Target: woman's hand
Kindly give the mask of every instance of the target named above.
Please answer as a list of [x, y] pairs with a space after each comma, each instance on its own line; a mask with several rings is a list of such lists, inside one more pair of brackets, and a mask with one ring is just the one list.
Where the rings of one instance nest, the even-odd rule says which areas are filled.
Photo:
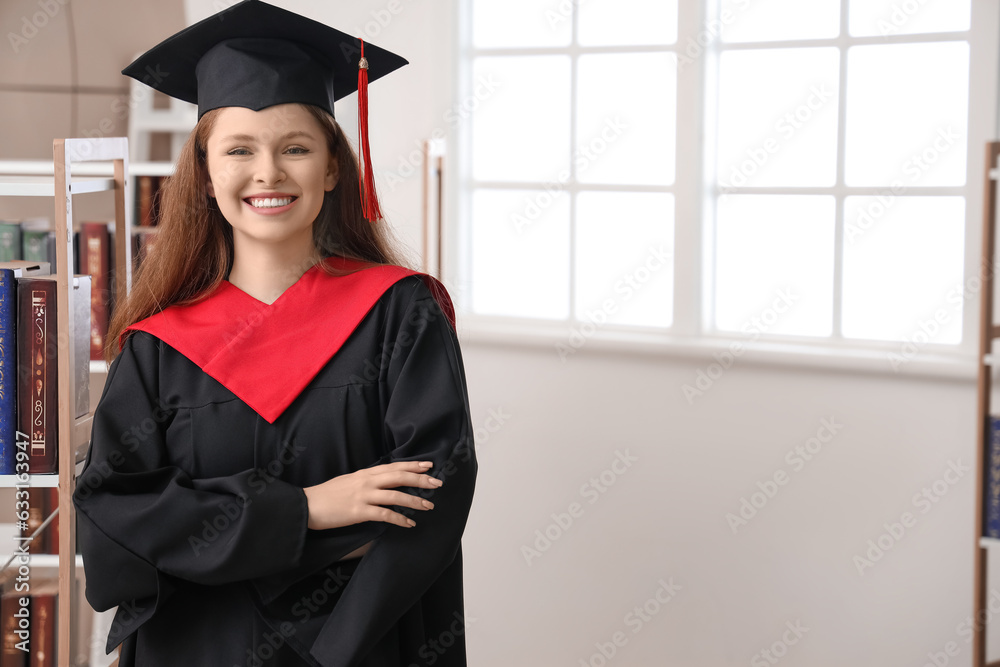
[[381, 521], [405, 527], [415, 526], [414, 521], [386, 507], [393, 505], [421, 510], [433, 509], [433, 503], [416, 495], [394, 490], [398, 487], [439, 488], [444, 482], [425, 473], [431, 466], [432, 462], [402, 461], [367, 468], [333, 478], [321, 484], [305, 488], [308, 508], [307, 528], [317, 530], [341, 527], [368, 521]]

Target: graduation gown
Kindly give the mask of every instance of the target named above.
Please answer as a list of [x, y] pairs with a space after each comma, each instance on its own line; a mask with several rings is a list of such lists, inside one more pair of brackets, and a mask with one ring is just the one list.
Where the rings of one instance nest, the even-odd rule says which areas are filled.
[[[226, 281], [203, 302], [172, 307], [134, 325], [112, 365], [94, 417], [90, 449], [74, 495], [88, 601], [97, 611], [118, 607], [105, 650], [122, 643], [120, 667], [352, 666], [466, 665], [461, 540], [472, 500], [477, 469], [463, 363], [454, 327], [454, 312], [445, 288], [432, 277], [395, 266], [376, 266], [342, 277], [329, 276], [313, 266], [272, 304], [261, 302]], [[445, 482], [437, 489], [398, 488], [431, 499], [435, 509], [422, 511], [393, 507], [416, 521], [412, 529], [373, 521], [327, 530], [308, 530], [305, 487], [370, 466], [401, 460], [433, 460], [429, 473]], [[373, 542], [362, 558], [340, 559], [367, 542]], [[330, 257], [329, 262], [350, 267], [351, 261]]]

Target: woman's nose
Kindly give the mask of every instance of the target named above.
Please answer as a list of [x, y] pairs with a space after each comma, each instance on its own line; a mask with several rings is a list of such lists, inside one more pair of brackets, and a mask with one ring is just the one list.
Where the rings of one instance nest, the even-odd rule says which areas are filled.
[[254, 180], [263, 184], [273, 184], [281, 181], [285, 177], [284, 173], [276, 159], [271, 155], [267, 153], [261, 153], [256, 161]]

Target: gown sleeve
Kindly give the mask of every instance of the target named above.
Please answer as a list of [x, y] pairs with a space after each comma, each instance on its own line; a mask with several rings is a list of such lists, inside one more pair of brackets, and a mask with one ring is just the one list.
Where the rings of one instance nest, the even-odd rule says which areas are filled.
[[390, 450], [380, 461], [429, 460], [434, 463], [429, 473], [445, 482], [434, 491], [402, 486], [400, 490], [428, 497], [436, 506], [430, 511], [401, 510], [417, 523], [412, 529], [388, 524], [362, 558], [312, 647], [311, 653], [323, 666], [346, 667], [357, 665], [376, 642], [433, 587], [434, 601], [424, 600], [426, 608], [447, 609], [447, 614], [462, 612], [461, 580], [449, 576], [457, 570], [451, 566], [461, 557], [460, 544], [472, 502], [477, 469], [464, 368], [455, 330], [422, 280], [412, 278], [415, 287], [406, 309], [385, 327], [395, 335], [387, 336], [383, 352], [382, 378], [385, 394], [384, 434]]
[[[288, 567], [298, 559], [306, 536], [307, 506], [303, 488], [276, 479], [261, 493], [259, 483], [248, 501], [256, 470], [250, 469], [225, 477], [195, 479], [168, 462], [165, 434], [174, 413], [162, 404], [158, 392], [160, 371], [158, 339], [139, 331], [128, 338], [119, 356], [112, 362], [100, 402], [95, 411], [90, 449], [72, 498], [78, 513], [78, 542], [84, 561], [87, 600], [99, 612], [118, 605], [118, 631], [109, 636], [108, 652], [152, 616], [175, 589], [176, 578], [207, 585], [219, 585], [260, 576]], [[214, 534], [207, 526], [221, 527]]]

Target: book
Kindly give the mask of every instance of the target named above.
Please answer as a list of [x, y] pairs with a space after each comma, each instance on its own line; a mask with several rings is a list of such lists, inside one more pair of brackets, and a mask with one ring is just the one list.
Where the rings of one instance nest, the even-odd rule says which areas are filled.
[[[20, 537], [26, 538], [36, 533], [37, 529], [59, 508], [58, 487], [29, 487], [27, 491], [28, 495], [28, 516], [27, 525], [19, 531]], [[58, 514], [56, 514], [48, 524], [27, 546], [30, 553], [35, 554], [58, 554]]]
[[[49, 514], [47, 487], [32, 487], [27, 489], [28, 497], [28, 518], [25, 526], [20, 529], [20, 536], [26, 538], [36, 533]], [[47, 541], [47, 530], [38, 533], [32, 541], [28, 542], [26, 547], [31, 554], [40, 554], [51, 553]]]
[[18, 629], [19, 613], [23, 616], [25, 612], [30, 613], [30, 608], [22, 608], [20, 603], [23, 596], [16, 593], [7, 593], [0, 596], [0, 628], [2, 628], [2, 643], [0, 643], [0, 663], [5, 667], [28, 667], [28, 653], [17, 646], [22, 641], [17, 633]]
[[0, 474], [14, 474], [16, 459], [16, 391], [17, 385], [16, 368], [16, 279], [14, 269], [0, 269]]
[[92, 276], [91, 299], [90, 359], [101, 361], [104, 357], [104, 346], [109, 322], [110, 306], [110, 276], [111, 248], [108, 224], [103, 222], [84, 222], [81, 227], [79, 252], [80, 256], [80, 272]]
[[56, 335], [57, 329], [56, 282], [37, 279], [21, 279], [18, 285], [18, 316], [17, 320], [19, 381], [18, 386], [18, 430], [28, 435], [29, 473], [57, 472], [57, 453], [58, 403], [57, 384], [58, 380]]
[[55, 267], [54, 258], [49, 257], [49, 250], [50, 236], [53, 251], [55, 243], [55, 235], [51, 228], [51, 224], [49, 220], [42, 218], [26, 219], [21, 223], [22, 235], [22, 258], [29, 261], [42, 262], [50, 262], [51, 266]]
[[16, 472], [17, 393], [16, 298], [16, 279], [25, 276], [49, 274], [49, 262], [34, 263], [22, 260], [0, 262], [0, 474], [12, 474]]
[[[19, 279], [17, 291], [18, 401], [18, 429], [28, 436], [29, 474], [58, 472], [58, 355], [60, 351], [57, 334], [56, 276], [39, 276]], [[90, 276], [74, 276], [73, 283], [75, 308], [72, 314], [75, 321], [75, 339], [61, 349], [70, 356], [71, 395], [76, 398], [73, 404], [74, 418], [89, 412], [89, 352]]]
[[161, 206], [162, 189], [169, 177], [142, 175], [137, 178], [137, 192], [135, 218], [138, 227], [151, 227], [157, 225]]
[[1000, 417], [989, 415], [988, 420], [988, 441], [986, 449], [986, 476], [984, 506], [984, 520], [983, 533], [985, 537], [1000, 538]]
[[135, 204], [134, 219], [138, 226], [147, 226], [152, 224], [152, 205], [155, 176], [143, 175], [139, 175], [136, 180], [137, 194]]
[[37, 586], [30, 597], [29, 606], [31, 634], [30, 639], [30, 652], [29, 667], [54, 667], [56, 663], [57, 636], [56, 630], [57, 598], [57, 592], [53, 586]]
[[14, 222], [0, 222], [0, 261], [20, 260], [22, 256], [21, 228], [20, 223]]

